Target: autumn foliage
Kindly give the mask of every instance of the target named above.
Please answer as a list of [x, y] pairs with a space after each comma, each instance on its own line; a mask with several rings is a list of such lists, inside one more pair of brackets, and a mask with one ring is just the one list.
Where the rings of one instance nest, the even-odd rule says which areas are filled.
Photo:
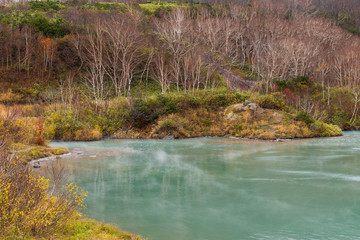
[[55, 174], [55, 170], [53, 170], [54, 182], [51, 186], [49, 180], [39, 177], [34, 176], [30, 167], [24, 166], [23, 162], [7, 150], [6, 140], [2, 140], [0, 148], [0, 226], [1, 230], [0, 234], [0, 238], [9, 238], [45, 237], [50, 235], [62, 228], [66, 223], [67, 220], [73, 217], [76, 207], [84, 207], [83, 202], [86, 193], [82, 192], [74, 184], [69, 184], [64, 186], [60, 185], [62, 181], [60, 174]]

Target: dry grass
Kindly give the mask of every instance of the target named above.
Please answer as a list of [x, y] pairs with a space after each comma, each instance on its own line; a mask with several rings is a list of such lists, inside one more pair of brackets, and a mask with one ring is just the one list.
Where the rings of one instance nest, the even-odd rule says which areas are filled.
[[90, 219], [85, 218], [79, 214], [76, 214], [72, 219], [68, 221], [67, 225], [60, 231], [56, 232], [50, 239], [63, 240], [71, 239], [84, 240], [106, 240], [110, 239], [125, 240], [139, 240], [143, 239], [139, 236], [121, 230], [115, 226], [110, 224], [106, 224]]
[[[206, 136], [223, 136], [227, 134], [227, 130], [228, 128], [227, 123], [224, 119], [222, 112], [209, 112], [203, 108], [193, 109], [187, 110], [181, 113], [170, 114], [170, 115], [161, 117], [157, 122], [149, 136], [149, 137], [154, 138], [162, 138], [166, 136], [172, 136], [175, 138], [184, 138]], [[172, 123], [171, 127], [163, 123], [168, 123], [170, 122]]]

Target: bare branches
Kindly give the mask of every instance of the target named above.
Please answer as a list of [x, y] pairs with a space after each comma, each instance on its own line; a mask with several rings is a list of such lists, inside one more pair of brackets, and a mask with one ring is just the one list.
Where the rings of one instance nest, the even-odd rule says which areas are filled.
[[106, 44], [105, 54], [107, 61], [107, 66], [106, 68], [108, 77], [111, 79], [117, 96], [125, 95], [129, 96], [132, 82], [137, 67], [142, 62], [141, 57], [142, 57], [141, 48], [144, 47], [143, 41], [144, 41], [137, 27], [137, 20], [132, 20], [127, 16], [112, 16], [110, 20], [105, 22], [103, 27], [106, 33], [106, 36], [108, 40]]
[[[171, 8], [159, 16], [147, 18], [132, 4], [127, 5], [129, 11], [122, 13], [113, 11], [105, 13], [100, 11], [79, 11], [72, 8], [64, 16], [76, 26], [71, 36], [58, 40], [45, 39], [28, 26], [18, 28], [2, 24], [0, 28], [4, 33], [0, 38], [4, 44], [0, 46], [0, 60], [2, 68], [8, 70], [15, 69], [20, 72], [26, 69], [29, 74], [32, 69], [38, 70], [43, 80], [55, 72], [58, 61], [70, 68], [72, 76], [61, 76], [67, 80], [60, 81], [60, 98], [68, 103], [69, 108], [73, 107], [65, 94], [72, 98], [73, 89], [66, 88], [79, 77], [84, 86], [86, 97], [98, 106], [109, 97], [130, 96], [133, 87], [153, 81], [159, 83], [163, 93], [169, 90], [172, 85], [185, 92], [200, 88], [207, 88], [216, 75], [221, 79], [220, 73], [224, 69], [235, 71], [248, 68], [251, 76], [255, 76], [266, 84], [266, 91], [272, 90], [274, 80], [286, 80], [303, 75], [311, 76], [322, 85], [355, 87], [359, 85], [357, 69], [360, 42], [359, 38], [352, 35], [337, 27], [336, 22], [319, 16], [317, 9], [322, 0], [256, 0], [243, 2], [251, 3], [251, 7], [233, 3], [230, 8], [221, 5]], [[64, 42], [72, 47], [64, 56], [77, 55], [73, 61], [80, 63], [66, 65], [66, 60], [59, 61], [57, 54], [63, 50]], [[332, 0], [331, 4], [338, 9], [344, 9], [344, 3], [338, 4]]]

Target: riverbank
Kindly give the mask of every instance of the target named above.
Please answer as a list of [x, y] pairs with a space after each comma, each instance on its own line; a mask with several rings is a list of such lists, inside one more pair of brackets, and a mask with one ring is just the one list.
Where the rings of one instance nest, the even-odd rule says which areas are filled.
[[[59, 115], [61, 110], [49, 115], [45, 113], [44, 120], [38, 121], [35, 126], [24, 125], [17, 130], [20, 135], [24, 132], [28, 132], [28, 144], [17, 143], [13, 145], [13, 150], [24, 162], [28, 162], [35, 167], [40, 166], [43, 161], [55, 160], [60, 155], [67, 154], [69, 150], [60, 148], [51, 148], [46, 146], [30, 145], [39, 138], [61, 139], [67, 141], [89, 141], [100, 140], [104, 138], [119, 139], [181, 139], [201, 137], [222, 137], [283, 142], [292, 139], [341, 136], [342, 132], [338, 126], [314, 120], [306, 113], [294, 111], [272, 95], [253, 97], [237, 94], [217, 95], [202, 99], [202, 103], [188, 106], [185, 100], [189, 96], [157, 96], [156, 98], [142, 99], [142, 103], [137, 102], [123, 102], [113, 110], [119, 113], [134, 111], [126, 119], [117, 119], [113, 116], [107, 119], [108, 123], [115, 120], [124, 122], [111, 130], [111, 125], [95, 125], [94, 129], [86, 127], [86, 122], [81, 124], [76, 122], [70, 124], [63, 115]], [[24, 122], [28, 122], [29, 117], [17, 118], [15, 125]], [[212, 106], [223, 98], [224, 103], [219, 106]], [[91, 114], [85, 121], [91, 121]], [[102, 118], [108, 115], [104, 112]], [[42, 128], [41, 133], [36, 129]], [[83, 126], [77, 130], [76, 126]], [[108, 110], [114, 107], [109, 105]], [[109, 132], [108, 136], [103, 134]], [[218, 101], [211, 100], [216, 98]]]
[[230, 136], [249, 139], [274, 140], [279, 139], [289, 139], [304, 138], [325, 137], [340, 136], [343, 134], [341, 129], [337, 126], [319, 121], [309, 121], [291, 113], [272, 109], [264, 109], [254, 102], [246, 101], [246, 102], [228, 106], [225, 110], [211, 111], [207, 111], [203, 108], [186, 110], [180, 113], [176, 113], [160, 116], [155, 123], [150, 125], [144, 129], [117, 130], [110, 138], [117, 139], [135, 139], [139, 138], [148, 139], [179, 139], [199, 137], [228, 137]]
[[[313, 114], [297, 109], [286, 101], [286, 97], [282, 93], [262, 94], [254, 92], [225, 89], [200, 90], [190, 94], [177, 93], [163, 94], [155, 94], [138, 98], [118, 98], [96, 103], [89, 101], [80, 101], [77, 106], [70, 107], [66, 104], [58, 103], [47, 105], [34, 104], [30, 105], [16, 105], [12, 106], [0, 105], [0, 112], [13, 111], [17, 113], [14, 128], [9, 130], [26, 138], [28, 143], [34, 143], [40, 138], [53, 140], [70, 141], [92, 141], [106, 138], [123, 139], [153, 139], [172, 138], [176, 139], [209, 136], [223, 137], [228, 135], [238, 137], [269, 140], [320, 137], [337, 136], [342, 134], [340, 127], [346, 130], [354, 128], [358, 124], [347, 124], [347, 118], [340, 118], [338, 114], [331, 115], [331, 112], [323, 112]], [[334, 108], [339, 109], [340, 106], [333, 104]]]
[[262, 139], [267, 140], [337, 136], [342, 134], [341, 129], [330, 122], [317, 118], [304, 111], [298, 111], [286, 102], [281, 95], [275, 94], [262, 95], [243, 91], [220, 90], [218, 91], [199, 91], [191, 95], [183, 94], [162, 94], [133, 99], [123, 98], [104, 102], [97, 110], [90, 104], [84, 104], [80, 107], [70, 111], [60, 105], [50, 106], [53, 110], [44, 110], [44, 136], [49, 139], [68, 141], [91, 141], [105, 138], [126, 139], [152, 139], [173, 138], [177, 139], [207, 136], [217, 136], [221, 137], [229, 135], [253, 139]]
[[[73, 239], [82, 240], [86, 240], [91, 239], [96, 240], [100, 239], [107, 240], [105, 239], [130, 240], [145, 240], [140, 236], [126, 232], [111, 224], [108, 224], [84, 217], [82, 214], [77, 213], [66, 225], [62, 230], [57, 232], [51, 236], [52, 239], [63, 240]], [[49, 239], [50, 238], [35, 238], [41, 240]]]

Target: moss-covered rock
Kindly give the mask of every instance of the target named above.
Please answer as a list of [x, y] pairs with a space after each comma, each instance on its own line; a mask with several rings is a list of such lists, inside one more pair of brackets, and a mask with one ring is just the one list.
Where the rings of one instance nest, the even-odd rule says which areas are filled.
[[257, 104], [249, 101], [244, 101], [246, 102], [232, 105], [226, 108], [224, 113], [225, 115], [225, 119], [229, 120], [230, 121], [235, 121], [239, 119], [240, 115], [240, 113], [247, 111], [250, 111], [256, 113], [260, 112], [261, 114], [263, 111], [263, 110], [259, 108]]

